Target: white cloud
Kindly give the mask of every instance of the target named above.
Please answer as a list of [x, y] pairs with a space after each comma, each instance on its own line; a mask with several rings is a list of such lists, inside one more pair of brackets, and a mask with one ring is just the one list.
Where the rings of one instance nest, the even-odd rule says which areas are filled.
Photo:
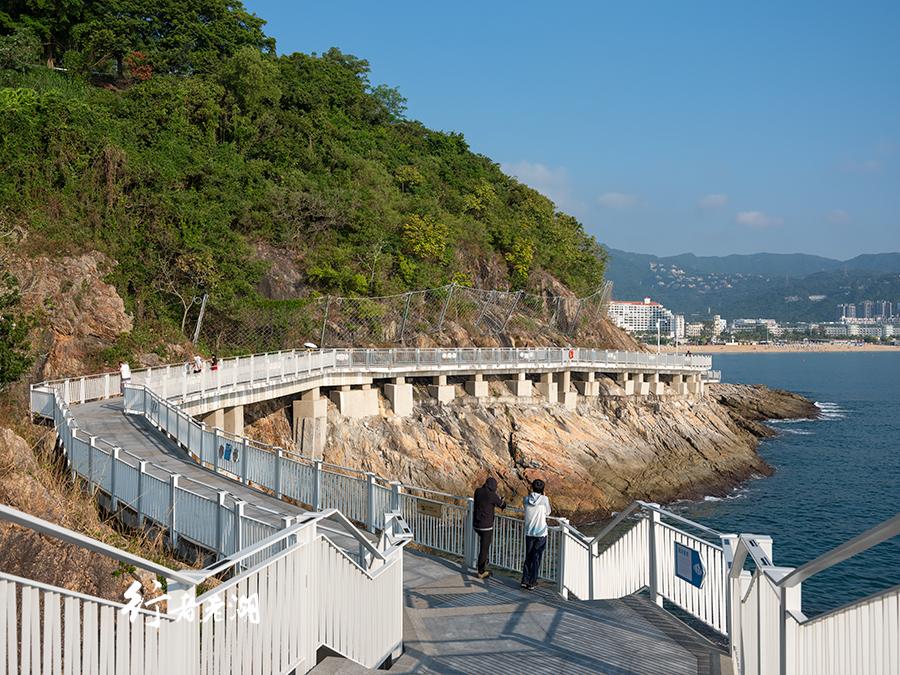
[[783, 224], [783, 219], [776, 216], [771, 216], [759, 211], [743, 211], [736, 214], [736, 223], [744, 225], [757, 229], [762, 229], [777, 226]]
[[728, 203], [729, 199], [726, 194], [711, 193], [704, 196], [698, 200], [698, 206], [703, 209], [711, 209], [723, 207]]
[[636, 195], [629, 194], [618, 192], [607, 192], [598, 197], [597, 202], [604, 207], [618, 209], [626, 209], [636, 204], [638, 200]]
[[840, 225], [849, 223], [850, 219], [849, 214], [845, 211], [841, 209], [833, 209], [826, 214], [826, 219], [833, 224]]
[[585, 205], [574, 196], [567, 169], [563, 167], [552, 168], [542, 163], [534, 163], [524, 160], [514, 163], [501, 163], [502, 171], [545, 195], [555, 203], [557, 207], [564, 211], [575, 212], [583, 211]]

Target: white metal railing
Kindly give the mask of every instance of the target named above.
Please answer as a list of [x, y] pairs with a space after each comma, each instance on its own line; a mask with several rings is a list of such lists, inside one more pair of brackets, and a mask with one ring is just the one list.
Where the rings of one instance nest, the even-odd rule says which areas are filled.
[[[443, 553], [459, 556], [471, 563], [475, 555], [475, 541], [471, 535], [472, 499], [388, 480], [377, 475], [300, 456], [269, 445], [207, 427], [182, 411], [178, 405], [161, 397], [144, 385], [128, 385], [125, 389], [125, 411], [144, 415], [151, 423], [180, 444], [203, 466], [226, 477], [263, 490], [274, 495], [307, 505], [312, 509], [335, 508], [373, 532], [381, 528], [386, 511], [400, 511], [410, 526], [416, 543]], [[521, 570], [524, 561], [525, 533], [522, 509], [508, 508], [496, 521], [490, 563], [502, 569]], [[554, 525], [550, 530], [547, 548], [539, 575], [545, 579], [558, 580], [560, 528]], [[230, 461], [226, 458], [235, 456], [236, 449], [238, 460]]]
[[[728, 578], [732, 620], [730, 643], [735, 672], [741, 675], [762, 675], [772, 673], [787, 675], [816, 675], [822, 673], [882, 674], [900, 672], [900, 585], [893, 586], [868, 597], [848, 603], [811, 619], [803, 615], [801, 585], [806, 579], [870, 548], [900, 535], [900, 513], [797, 569], [774, 566], [771, 538], [753, 535], [734, 536], [727, 551], [731, 558]], [[753, 570], [743, 569], [748, 560], [752, 562]]]
[[[166, 532], [173, 547], [182, 538], [219, 555], [228, 555], [290, 526], [294, 519], [267, 509], [257, 504], [249, 504], [214, 486], [180, 476], [80, 430], [71, 411], [58, 390], [42, 390], [34, 387], [32, 394], [33, 405], [42, 410], [50, 409], [69, 470], [84, 480], [92, 493], [97, 490], [106, 494], [114, 511], [126, 507], [140, 527], [147, 520]], [[254, 564], [273, 552], [264, 551], [248, 563]]]
[[[335, 511], [307, 515], [302, 521], [248, 547], [205, 570], [172, 570], [8, 507], [0, 506], [0, 518], [152, 572], [167, 579], [166, 602], [156, 610], [103, 599], [0, 572], [0, 673], [120, 673], [210, 675], [225, 673], [309, 672], [316, 664], [317, 650], [324, 645], [371, 669], [402, 650], [402, 549], [408, 539], [398, 535], [372, 549], [380, 564], [364, 569], [322, 533], [324, 521], [335, 518], [347, 525]], [[199, 597], [196, 588], [209, 578], [231, 576]], [[250, 562], [268, 551], [277, 551], [244, 571]], [[240, 611], [245, 600], [251, 612]]]
[[707, 382], [712, 383], [717, 383], [722, 381], [722, 374], [721, 370], [710, 370], [701, 372], [701, 379]]
[[[711, 357], [706, 355], [660, 354], [580, 348], [484, 348], [370, 349], [292, 350], [222, 359], [215, 372], [207, 367], [195, 374], [191, 363], [132, 370], [132, 383], [148, 385], [165, 398], [187, 398], [284, 381], [300, 381], [326, 373], [378, 373], [386, 375], [393, 371], [412, 372], [470, 372], [474, 370], [512, 370], [534, 368], [566, 367], [607, 369], [611, 372], [633, 369], [691, 373], [703, 373], [711, 368]], [[40, 385], [59, 390], [67, 403], [82, 403], [119, 394], [121, 381], [118, 373], [102, 373], [82, 377], [47, 381]]]

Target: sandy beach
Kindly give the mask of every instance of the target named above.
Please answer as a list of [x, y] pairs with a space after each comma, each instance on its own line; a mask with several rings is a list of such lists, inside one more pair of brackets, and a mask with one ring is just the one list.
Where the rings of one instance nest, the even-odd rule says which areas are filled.
[[[728, 344], [679, 346], [678, 353], [684, 353], [688, 351], [695, 354], [720, 353], [807, 352], [900, 352], [900, 345], [887, 345], [839, 343], [785, 343], [783, 344]], [[661, 349], [666, 352], [675, 352], [674, 346], [666, 346]]]

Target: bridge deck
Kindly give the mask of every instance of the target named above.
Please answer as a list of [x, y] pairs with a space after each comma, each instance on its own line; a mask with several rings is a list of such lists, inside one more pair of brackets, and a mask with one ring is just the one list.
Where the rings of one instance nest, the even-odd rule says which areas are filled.
[[[564, 601], [550, 588], [526, 593], [512, 577], [498, 576], [483, 582], [463, 573], [459, 564], [410, 549], [404, 553], [405, 653], [391, 670], [395, 672], [496, 673], [516, 672], [649, 674], [656, 673], [719, 673], [721, 653], [670, 616], [641, 598], [590, 602]], [[159, 466], [200, 483], [190, 483], [189, 489], [211, 495], [222, 489], [247, 503], [246, 513], [265, 522], [279, 525], [281, 516], [303, 512], [299, 508], [200, 467], [182, 449], [139, 416], [122, 414], [122, 398], [73, 406], [73, 412], [80, 428]]]

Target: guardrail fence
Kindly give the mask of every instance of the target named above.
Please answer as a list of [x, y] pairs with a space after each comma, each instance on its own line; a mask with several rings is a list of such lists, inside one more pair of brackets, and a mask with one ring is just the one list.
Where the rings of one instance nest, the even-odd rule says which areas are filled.
[[[128, 604], [82, 594], [0, 572], [0, 673], [135, 673], [144, 675], [295, 672], [304, 673], [315, 667], [318, 648], [325, 646], [369, 668], [377, 667], [402, 649], [402, 548], [406, 540], [401, 537], [374, 551], [381, 564], [366, 571], [320, 531], [322, 522], [336, 514], [328, 512], [304, 517], [303, 521], [263, 539], [205, 570], [171, 570], [8, 507], [0, 507], [0, 518], [61, 539], [167, 578], [166, 604], [150, 610], [139, 593], [126, 597]], [[231, 577], [197, 597], [197, 586], [212, 577]], [[253, 566], [248, 563], [268, 551], [275, 551]]]
[[[573, 368], [588, 367], [613, 371], [625, 369], [663, 369], [702, 373], [708, 371], [712, 362], [708, 355], [659, 354], [579, 348], [555, 348], [434, 348], [292, 350], [222, 359], [215, 370], [206, 367], [199, 373], [194, 372], [193, 363], [174, 364], [132, 371], [132, 383], [146, 385], [163, 398], [184, 400], [188, 397], [288, 380], [303, 380], [318, 374], [364, 371], [376, 373], [399, 369], [458, 371], [558, 366], [564, 364]], [[110, 397], [120, 392], [121, 382], [119, 372], [101, 374], [45, 382], [41, 385], [59, 390], [66, 403], [81, 403]]]

